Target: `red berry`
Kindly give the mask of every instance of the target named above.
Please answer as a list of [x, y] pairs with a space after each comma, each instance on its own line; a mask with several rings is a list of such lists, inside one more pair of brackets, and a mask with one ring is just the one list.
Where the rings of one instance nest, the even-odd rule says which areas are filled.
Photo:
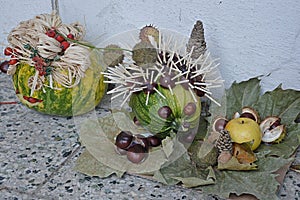
[[28, 101], [29, 97], [27, 96], [23, 96], [24, 99]]
[[25, 97], [28, 99], [23, 98], [26, 100], [31, 103], [43, 102], [42, 101], [42, 100], [36, 98], [30, 97]]
[[12, 59], [9, 61], [9, 65], [13, 65], [17, 63], [17, 60], [16, 59]]
[[67, 38], [74, 40], [74, 35], [70, 33], [67, 35]]
[[20, 51], [21, 51], [20, 47], [16, 47], [13, 49], [13, 53], [19, 55], [21, 55]]
[[47, 73], [45, 71], [39, 71], [39, 76], [43, 76]]
[[52, 30], [48, 30], [46, 34], [50, 37], [53, 38], [56, 36], [56, 32], [55, 31], [51, 29]]
[[13, 65], [17, 63], [19, 61], [15, 58], [16, 57], [12, 55], [10, 61], [9, 60], [9, 65]]
[[12, 55], [13, 50], [11, 49], [13, 48], [7, 47], [4, 49], [4, 55], [8, 56]]
[[64, 41], [65, 41], [64, 37], [60, 35], [58, 35], [58, 37], [57, 35], [55, 39], [59, 42], [62, 43]]
[[61, 43], [61, 47], [64, 52], [70, 45], [70, 43], [66, 41], [64, 41]]

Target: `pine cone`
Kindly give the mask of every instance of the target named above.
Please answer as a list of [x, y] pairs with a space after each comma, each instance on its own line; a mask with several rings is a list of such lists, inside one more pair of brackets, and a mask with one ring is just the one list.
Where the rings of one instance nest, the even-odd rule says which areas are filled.
[[228, 152], [232, 153], [232, 141], [230, 136], [228, 132], [229, 131], [223, 130], [221, 130], [220, 133], [220, 135], [216, 143], [216, 146], [220, 154], [223, 151], [230, 151]]
[[203, 24], [199, 19], [194, 26], [193, 30], [192, 30], [190, 38], [188, 42], [187, 49], [187, 53], [188, 51], [189, 53], [194, 45], [194, 51], [193, 49], [192, 57], [193, 59], [197, 59], [200, 55], [205, 53], [206, 49], [206, 43], [205, 41]]

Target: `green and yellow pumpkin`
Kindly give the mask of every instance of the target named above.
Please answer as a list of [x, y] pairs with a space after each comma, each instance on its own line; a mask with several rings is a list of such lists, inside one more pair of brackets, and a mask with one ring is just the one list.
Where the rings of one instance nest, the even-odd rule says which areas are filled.
[[[99, 104], [106, 91], [106, 86], [103, 75], [100, 73], [104, 70], [99, 63], [99, 59], [96, 54], [91, 54], [91, 66], [85, 71], [85, 75], [76, 86], [69, 88], [63, 86], [56, 82], [53, 82], [53, 88], [43, 86], [42, 88], [34, 91], [31, 96], [31, 89], [28, 83], [30, 78], [34, 76], [36, 72], [35, 67], [21, 61], [17, 66], [16, 71], [13, 76], [13, 82], [16, 93], [21, 102], [28, 107], [42, 113], [51, 115], [64, 116], [70, 116], [83, 114], [95, 108], [95, 106]], [[46, 75], [43, 85], [49, 85], [49, 81]]]
[[172, 90], [173, 95], [170, 90], [159, 85], [158, 84], [157, 89], [165, 98], [163, 98], [157, 91], [150, 95], [147, 103], [147, 94], [143, 91], [137, 93], [133, 93], [130, 98], [129, 105], [132, 109], [132, 112], [140, 124], [146, 128], [152, 133], [161, 138], [164, 138], [169, 135], [170, 131], [174, 131], [175, 132], [189, 130], [197, 126], [199, 122], [199, 119], [201, 111], [201, 104], [199, 96], [196, 103], [189, 91], [185, 89], [180, 85], [175, 86]]

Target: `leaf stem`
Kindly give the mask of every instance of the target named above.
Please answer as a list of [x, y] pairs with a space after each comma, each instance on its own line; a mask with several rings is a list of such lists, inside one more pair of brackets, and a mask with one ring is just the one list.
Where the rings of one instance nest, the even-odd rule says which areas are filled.
[[80, 45], [93, 49], [104, 50], [121, 50], [131, 52], [133, 51], [128, 49], [122, 48], [107, 48], [97, 47], [83, 42], [77, 41], [79, 40], [74, 40], [67, 37], [66, 37], [60, 33], [56, 31], [57, 34], [61, 36], [66, 40]]

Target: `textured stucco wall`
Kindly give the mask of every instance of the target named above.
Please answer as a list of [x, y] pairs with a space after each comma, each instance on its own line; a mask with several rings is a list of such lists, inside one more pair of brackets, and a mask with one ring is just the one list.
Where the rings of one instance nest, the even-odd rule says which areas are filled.
[[[114, 34], [140, 27], [152, 23], [159, 27], [175, 30], [188, 36], [196, 20], [200, 19], [204, 22], [205, 28], [206, 41], [213, 56], [220, 59], [220, 70], [228, 88], [233, 80], [242, 81], [254, 76], [263, 75], [263, 90], [273, 90], [279, 83], [283, 83], [284, 88], [300, 89], [300, 1], [294, 0], [212, 0], [179, 0], [175, 1], [155, 0], [114, 0], [108, 1], [100, 0], [60, 0], [59, 4], [61, 16], [66, 23], [77, 21], [85, 24], [87, 29], [87, 39], [97, 43]], [[9, 31], [21, 21], [32, 17], [38, 14], [51, 11], [51, 0], [0, 0], [1, 5], [0, 30], [0, 38], [1, 46], [7, 45], [6, 38]]]

